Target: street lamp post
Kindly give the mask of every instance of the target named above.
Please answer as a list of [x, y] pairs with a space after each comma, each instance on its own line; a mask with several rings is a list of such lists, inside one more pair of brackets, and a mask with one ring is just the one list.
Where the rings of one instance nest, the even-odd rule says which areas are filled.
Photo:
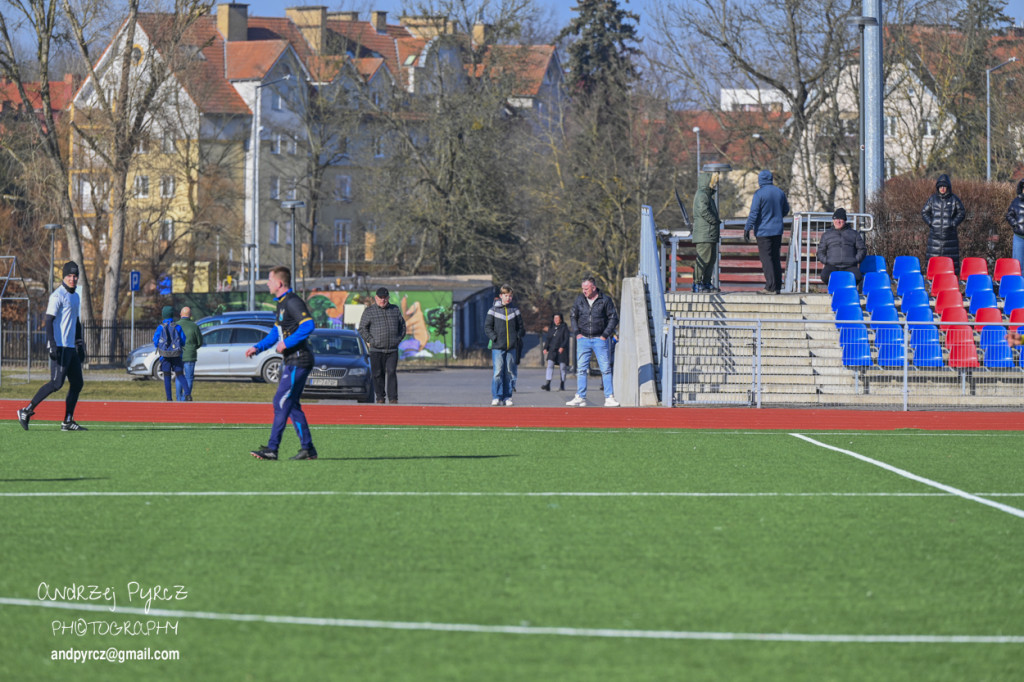
[[50, 232], [50, 256], [48, 277], [47, 286], [47, 291], [51, 291], [53, 287], [54, 257], [55, 249], [55, 238], [56, 230], [62, 227], [60, 224], [44, 224], [43, 228]]
[[991, 73], [1009, 64], [1017, 61], [1017, 57], [1012, 57], [994, 67], [986, 69], [986, 180], [991, 182], [991, 118], [990, 87]]
[[696, 147], [697, 151], [696, 158], [696, 167], [699, 174], [701, 167], [701, 151], [700, 134], [701, 130], [699, 126], [694, 126], [692, 130], [696, 135]]
[[283, 209], [290, 210], [291, 216], [291, 272], [293, 287], [297, 278], [296, 261], [296, 242], [297, 232], [295, 218], [295, 213], [296, 209], [305, 207], [304, 201], [298, 200], [281, 201], [281, 206]]
[[254, 108], [251, 138], [252, 164], [252, 190], [251, 243], [253, 247], [250, 251], [249, 296], [249, 310], [255, 310], [255, 282], [258, 276], [260, 255], [259, 250], [259, 172], [261, 113], [262, 109], [261, 102], [263, 88], [285, 81], [290, 81], [293, 76], [289, 75], [264, 83], [257, 83], [254, 89]]
[[858, 26], [860, 37], [860, 47], [859, 51], [860, 57], [858, 95], [859, 93], [858, 112], [859, 129], [858, 138], [859, 157], [858, 162], [858, 205], [860, 213], [865, 211], [865, 184], [864, 180], [865, 170], [865, 121], [864, 117], [865, 107], [865, 43], [864, 38], [866, 26], [878, 26], [878, 21], [875, 17], [865, 16], [848, 18], [848, 23]]

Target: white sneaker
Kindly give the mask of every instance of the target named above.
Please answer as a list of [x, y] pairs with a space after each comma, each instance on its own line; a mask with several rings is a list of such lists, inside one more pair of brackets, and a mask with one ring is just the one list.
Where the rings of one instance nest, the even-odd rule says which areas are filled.
[[587, 404], [585, 399], [578, 394], [576, 394], [573, 399], [565, 403], [568, 406], [581, 407], [585, 407]]
[[505, 406], [513, 406], [513, 402], [512, 399], [506, 399], [504, 402]]
[[619, 407], [620, 403], [615, 400], [614, 395], [605, 398], [604, 405], [606, 407]]
[[496, 398], [491, 400], [491, 406], [497, 406], [501, 405], [501, 400]]

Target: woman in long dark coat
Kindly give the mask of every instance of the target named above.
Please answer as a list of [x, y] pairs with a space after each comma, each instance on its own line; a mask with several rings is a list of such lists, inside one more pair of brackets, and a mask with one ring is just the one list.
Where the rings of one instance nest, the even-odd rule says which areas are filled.
[[555, 364], [560, 366], [560, 386], [559, 390], [563, 390], [568, 369], [570, 332], [560, 313], [554, 313], [553, 322], [549, 330], [543, 350], [546, 355], [546, 381], [541, 388], [549, 392]]

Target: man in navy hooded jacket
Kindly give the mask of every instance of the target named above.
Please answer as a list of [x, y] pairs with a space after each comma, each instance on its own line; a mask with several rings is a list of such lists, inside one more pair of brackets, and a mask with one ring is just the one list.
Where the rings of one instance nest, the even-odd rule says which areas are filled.
[[773, 184], [773, 174], [766, 169], [760, 172], [758, 178], [759, 188], [754, 194], [744, 230], [744, 237], [748, 242], [752, 231], [756, 239], [766, 283], [764, 290], [757, 293], [778, 294], [782, 287], [780, 252], [784, 225], [783, 218], [790, 213], [790, 207], [784, 192]]

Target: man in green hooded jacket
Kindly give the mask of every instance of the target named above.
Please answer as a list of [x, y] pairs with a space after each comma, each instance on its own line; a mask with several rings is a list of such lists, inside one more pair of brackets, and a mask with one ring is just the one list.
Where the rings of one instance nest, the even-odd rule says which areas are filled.
[[712, 284], [717, 261], [720, 236], [720, 220], [715, 195], [719, 178], [719, 172], [700, 172], [698, 176], [698, 185], [693, 204], [693, 221], [692, 240], [696, 248], [696, 255], [693, 276], [693, 293], [720, 291]]

